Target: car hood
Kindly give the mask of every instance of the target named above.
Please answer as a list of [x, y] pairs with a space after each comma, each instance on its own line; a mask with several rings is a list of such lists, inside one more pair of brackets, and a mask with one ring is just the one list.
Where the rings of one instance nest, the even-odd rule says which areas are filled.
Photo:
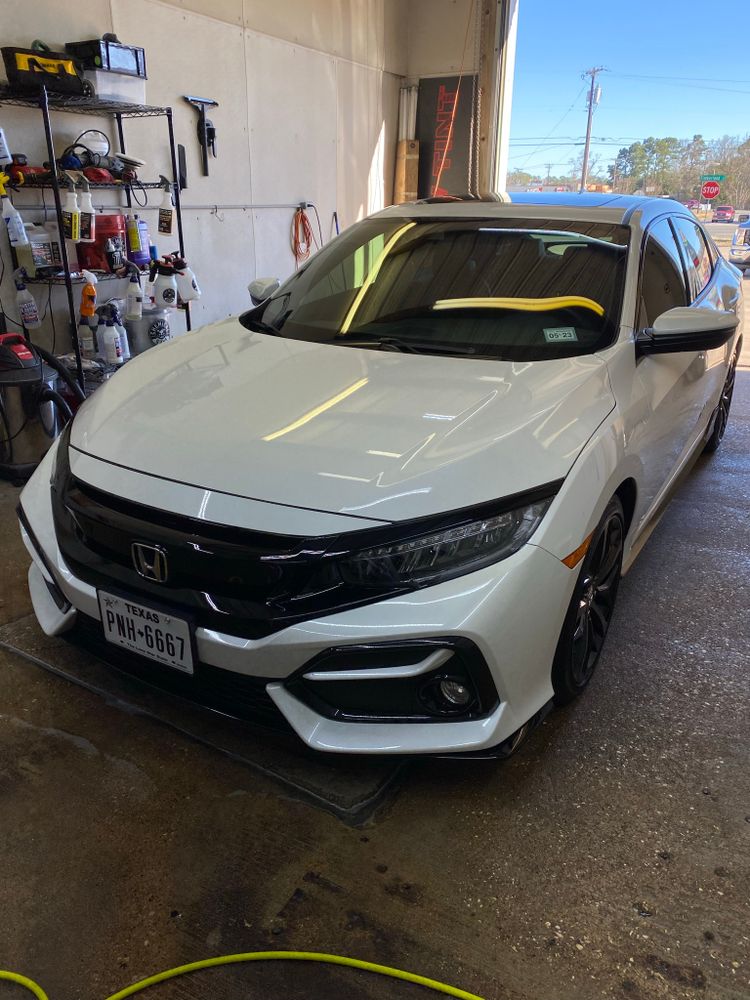
[[71, 446], [96, 458], [154, 476], [238, 496], [373, 520], [396, 521], [442, 512], [513, 494], [565, 477], [583, 446], [614, 405], [604, 362], [596, 356], [539, 362], [504, 362], [406, 354], [308, 343], [249, 332], [235, 318], [202, 329], [136, 357], [83, 405], [73, 425]]

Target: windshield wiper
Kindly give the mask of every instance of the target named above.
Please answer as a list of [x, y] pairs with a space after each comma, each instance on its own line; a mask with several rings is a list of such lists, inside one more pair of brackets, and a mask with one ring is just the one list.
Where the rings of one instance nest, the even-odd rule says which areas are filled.
[[449, 355], [478, 355], [475, 348], [462, 345], [437, 344], [433, 342], [408, 340], [394, 337], [382, 337], [375, 334], [343, 335], [339, 334], [335, 339], [346, 341], [352, 345], [371, 345], [388, 349], [389, 347], [404, 353], [411, 353], [416, 354], [429, 353]]

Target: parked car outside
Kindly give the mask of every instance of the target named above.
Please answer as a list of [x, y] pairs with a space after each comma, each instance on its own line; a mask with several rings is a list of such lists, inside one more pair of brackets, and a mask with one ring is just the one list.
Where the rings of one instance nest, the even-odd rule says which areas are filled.
[[289, 727], [309, 746], [323, 752], [371, 754], [509, 754], [552, 704], [570, 703], [590, 684], [612, 619], [620, 581], [686, 467], [698, 453], [718, 449], [727, 424], [741, 336], [742, 282], [695, 219], [678, 202], [611, 195], [517, 195], [500, 199], [432, 200], [392, 207], [348, 228], [245, 314], [204, 328], [133, 359], [85, 403], [22, 491], [19, 512], [23, 539], [32, 559], [28, 580], [35, 613], [45, 632], [85, 644], [136, 675], [224, 712]]
[[721, 222], [728, 222], [730, 223], [734, 221], [735, 211], [733, 206], [725, 205], [723, 206], [718, 206], [714, 208], [711, 221], [714, 223]]
[[740, 224], [735, 231], [733, 235], [732, 242], [729, 254], [729, 261], [737, 266], [744, 272], [750, 265], [750, 220]]

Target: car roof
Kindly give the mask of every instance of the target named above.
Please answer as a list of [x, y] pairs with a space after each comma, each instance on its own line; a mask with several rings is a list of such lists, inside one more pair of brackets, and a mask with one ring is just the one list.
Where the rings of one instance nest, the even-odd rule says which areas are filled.
[[636, 221], [643, 228], [652, 220], [666, 213], [691, 215], [684, 205], [672, 199], [610, 193], [530, 193], [524, 192], [428, 198], [387, 208], [381, 215], [400, 217], [419, 217], [476, 218], [509, 217], [601, 222], [628, 225]]

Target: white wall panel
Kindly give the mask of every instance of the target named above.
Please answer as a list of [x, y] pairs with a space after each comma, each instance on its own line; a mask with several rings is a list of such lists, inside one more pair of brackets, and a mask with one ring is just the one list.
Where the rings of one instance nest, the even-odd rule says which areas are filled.
[[388, 203], [392, 184], [393, 159], [386, 163], [386, 149], [392, 149], [395, 138], [395, 124], [398, 106], [398, 80], [385, 82], [389, 79], [376, 71], [352, 63], [338, 62], [337, 67], [338, 114], [338, 193], [339, 213], [342, 229]]

